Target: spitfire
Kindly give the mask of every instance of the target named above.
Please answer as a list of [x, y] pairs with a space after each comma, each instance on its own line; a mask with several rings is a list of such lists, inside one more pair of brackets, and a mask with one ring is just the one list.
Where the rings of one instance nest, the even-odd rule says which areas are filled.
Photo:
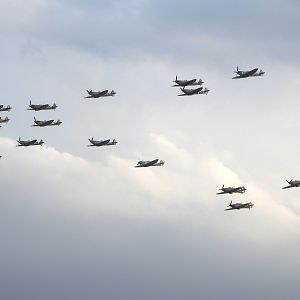
[[37, 139], [29, 140], [21, 140], [21, 138], [18, 138], [20, 139], [16, 141], [18, 142], [17, 146], [24, 146], [22, 147], [34, 146], [38, 145], [42, 146], [44, 143], [42, 139], [38, 142]]
[[298, 180], [293, 180], [291, 179], [290, 181], [286, 180], [286, 182], [290, 185], [283, 187], [281, 188], [283, 189], [291, 188], [295, 187], [299, 187], [300, 185], [300, 181]]
[[116, 95], [116, 93], [113, 89], [110, 93], [109, 90], [107, 90], [95, 92], [92, 90], [86, 90], [89, 95], [89, 96], [84, 97], [87, 98], [94, 98], [105, 97], [112, 96]]
[[156, 166], [163, 166], [164, 164], [165, 163], [161, 160], [157, 159], [149, 161], [138, 161], [137, 166], [136, 164], [135, 168], [145, 167]]
[[93, 139], [93, 136], [91, 140], [90, 138], [89, 140], [91, 144], [87, 146], [95, 146], [97, 147], [101, 146], [105, 146], [116, 145], [117, 143], [117, 142], [114, 138], [112, 141], [109, 139], [104, 140], [100, 140], [98, 141]]
[[38, 127], [55, 126], [59, 126], [62, 122], [59, 120], [56, 121], [52, 120], [42, 120], [44, 121], [37, 120], [34, 116], [34, 124], [31, 126]]
[[199, 94], [205, 94], [207, 95], [210, 90], [209, 91], [206, 87], [203, 91], [203, 87], [198, 87], [200, 88], [192, 89], [181, 88], [181, 91], [184, 93], [182, 94], [177, 95], [179, 96], [189, 96]]
[[246, 189], [244, 186], [236, 187], [224, 187], [224, 184], [220, 190], [219, 188], [219, 190], [223, 191], [216, 194], [226, 194], [241, 193], [245, 193]]
[[248, 208], [249, 210], [255, 205], [250, 202], [246, 203], [232, 203], [232, 200], [228, 206], [230, 208], [225, 209], [225, 211], [232, 210], [238, 210]]
[[179, 80], [176, 74], [176, 77], [174, 81], [172, 81], [176, 83], [176, 84], [172, 86], [175, 87], [182, 87], [191, 86], [200, 85], [200, 86], [204, 83], [201, 78], [200, 80], [199, 78], [198, 82], [197, 79], [185, 80]]
[[0, 123], [8, 123], [10, 119], [8, 117], [2, 118], [0, 116]]
[[0, 105], [0, 111], [7, 111], [7, 112], [11, 110], [11, 106], [9, 105], [6, 107], [3, 106], [5, 105]]
[[57, 107], [58, 106], [54, 103], [53, 105], [45, 104], [32, 104], [30, 99], [30, 101], [29, 108], [27, 110], [41, 111], [42, 110], [55, 110]]
[[265, 72], [261, 70], [258, 73], [258, 68], [253, 69], [249, 71], [240, 71], [238, 67], [237, 67], [236, 71], [233, 72], [237, 74], [238, 75], [232, 78], [233, 79], [238, 79], [252, 77], [262, 76], [266, 73]]

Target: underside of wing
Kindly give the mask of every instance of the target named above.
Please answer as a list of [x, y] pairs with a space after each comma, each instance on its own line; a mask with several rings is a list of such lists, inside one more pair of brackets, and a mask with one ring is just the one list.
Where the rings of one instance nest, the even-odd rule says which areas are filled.
[[104, 90], [104, 91], [98, 93], [97, 96], [103, 96], [107, 94], [108, 92], [108, 90]]
[[258, 68], [256, 68], [252, 70], [245, 73], [244, 76], [250, 76], [254, 74], [258, 71]]
[[197, 79], [190, 79], [192, 80], [188, 80], [187, 84], [194, 84], [195, 83]]
[[98, 143], [101, 145], [105, 145], [109, 143], [110, 141], [110, 139], [105, 140], [101, 141]]
[[149, 164], [156, 164], [159, 160], [160, 159], [157, 159], [150, 161]]
[[295, 186], [290, 185], [289, 186], [283, 187], [282, 188], [282, 189], [293, 188]]

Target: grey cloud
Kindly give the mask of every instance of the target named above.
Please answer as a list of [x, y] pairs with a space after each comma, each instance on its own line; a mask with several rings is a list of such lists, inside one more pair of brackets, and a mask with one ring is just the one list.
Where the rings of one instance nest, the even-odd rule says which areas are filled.
[[134, 60], [139, 57], [152, 56], [169, 57], [175, 60], [183, 60], [191, 64], [195, 58], [204, 56], [209, 57], [211, 63], [216, 62], [221, 65], [223, 60], [231, 56], [237, 60], [254, 57], [259, 60], [289, 60], [283, 53], [290, 52], [289, 59], [297, 59], [296, 53], [299, 48], [297, 41], [297, 30], [299, 19], [295, 7], [295, 3], [278, 1], [272, 3], [271, 8], [266, 1], [260, 1], [256, 3], [232, 1], [227, 2], [217, 1], [213, 3], [206, 1], [173, 2], [167, 1], [159, 4], [155, 1], [133, 1], [125, 2], [114, 1], [109, 4], [105, 2], [87, 4], [63, 2], [58, 5], [49, 7], [53, 10], [51, 16], [44, 13], [38, 24], [24, 35], [36, 38], [38, 43], [49, 42], [79, 49], [90, 52], [99, 57], [125, 59], [130, 57]]

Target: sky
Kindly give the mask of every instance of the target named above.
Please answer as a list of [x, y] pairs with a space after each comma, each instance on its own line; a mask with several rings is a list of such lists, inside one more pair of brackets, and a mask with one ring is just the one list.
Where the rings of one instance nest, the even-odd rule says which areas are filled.
[[[219, 1], [135, 0], [121, 1], [67, 0], [0, 0], [0, 27], [1, 41], [0, 56], [1, 104], [13, 106], [9, 113], [1, 113], [2, 117], [8, 116], [12, 119], [0, 129], [0, 176], [1, 188], [0, 211], [0, 298], [7, 300], [54, 300], [104, 299], [108, 300], [199, 299], [299, 299], [300, 206], [297, 189], [282, 190], [286, 180], [299, 179], [299, 114], [300, 70], [298, 29], [300, 24], [299, 2], [290, 0]], [[209, 94], [189, 97], [177, 97], [179, 91], [171, 86], [176, 75], [181, 79], [201, 78], [210, 90]], [[258, 68], [266, 72], [265, 76], [240, 80], [231, 80], [237, 66], [243, 70]], [[113, 98], [85, 100], [86, 90], [114, 89], [117, 93]], [[31, 127], [34, 117], [43, 120], [49, 118], [59, 119], [64, 123], [60, 127], [42, 128]], [[215, 195], [223, 184], [227, 186], [245, 185], [247, 192], [241, 195]], [[36, 103], [57, 103], [56, 111], [35, 112], [26, 110], [30, 100]], [[87, 147], [90, 137], [97, 139], [115, 138], [119, 143], [115, 146], [100, 148]], [[134, 169], [137, 160], [164, 159], [165, 165], [159, 168]], [[43, 139], [46, 143], [41, 147], [17, 148], [15, 140], [19, 139]], [[223, 211], [231, 202], [253, 202], [253, 210]]]

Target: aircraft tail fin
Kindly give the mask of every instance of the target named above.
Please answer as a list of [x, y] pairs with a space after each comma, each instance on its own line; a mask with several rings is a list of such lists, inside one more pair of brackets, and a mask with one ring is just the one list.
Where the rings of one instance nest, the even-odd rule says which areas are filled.
[[34, 116], [34, 120], [36, 123], [36, 118]]

